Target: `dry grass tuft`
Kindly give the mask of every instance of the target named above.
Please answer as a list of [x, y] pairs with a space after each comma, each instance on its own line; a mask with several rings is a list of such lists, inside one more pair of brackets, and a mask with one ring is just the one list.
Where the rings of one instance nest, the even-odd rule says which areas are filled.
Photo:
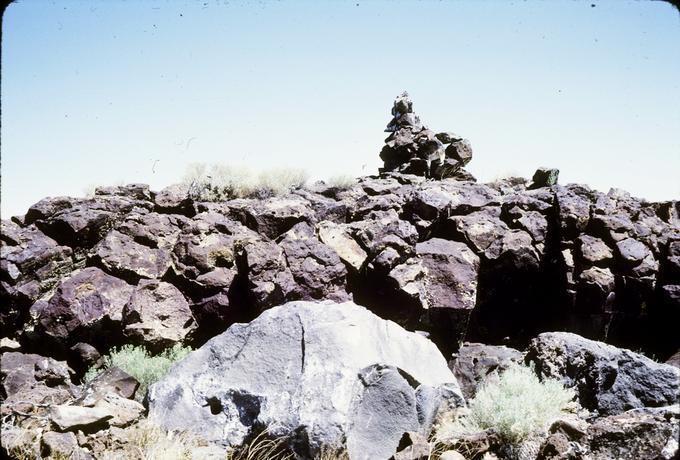
[[294, 457], [287, 446], [287, 438], [283, 437], [271, 438], [265, 429], [249, 442], [230, 451], [227, 455], [225, 460], [292, 460]]
[[256, 175], [252, 174], [248, 169], [217, 164], [209, 165], [198, 163], [194, 163], [188, 166], [183, 182], [188, 188], [190, 197], [197, 201], [219, 202], [239, 198], [265, 198], [286, 193], [293, 189], [301, 187], [307, 182], [308, 176], [304, 170], [292, 168], [278, 168], [265, 170]]

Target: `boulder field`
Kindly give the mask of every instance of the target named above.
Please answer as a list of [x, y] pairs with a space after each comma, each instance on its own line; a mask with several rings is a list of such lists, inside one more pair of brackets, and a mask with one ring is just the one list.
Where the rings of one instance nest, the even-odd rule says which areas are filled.
[[411, 330], [424, 330], [446, 355], [464, 341], [523, 347], [541, 331], [562, 330], [667, 358], [679, 348], [675, 325], [680, 323], [680, 202], [652, 203], [616, 190], [604, 193], [576, 184], [529, 189], [512, 178], [487, 184], [452, 179], [430, 180], [414, 175], [388, 173], [360, 178], [353, 185], [340, 189], [320, 183], [267, 199], [239, 199], [218, 203], [193, 202], [182, 214], [146, 186], [134, 185], [99, 189], [93, 198], [45, 198], [31, 207], [26, 215], [1, 222], [0, 320], [4, 336], [16, 338], [27, 348], [64, 358], [77, 343], [89, 343], [101, 352], [120, 343], [137, 342], [159, 348], [176, 343], [202, 343], [234, 323], [251, 320], [264, 310], [293, 300], [353, 301]]
[[[289, 439], [298, 458], [315, 458], [327, 444], [345, 447], [351, 459], [388, 459], [404, 448], [404, 434], [427, 436], [441, 407], [464, 407], [482, 382], [517, 362], [531, 363], [538, 376], [556, 378], [576, 390], [578, 403], [592, 415], [584, 431], [553, 426], [538, 458], [672, 458], [677, 455], [679, 371], [680, 277], [680, 201], [650, 202], [613, 188], [607, 194], [579, 184], [559, 185], [557, 169], [539, 168], [531, 181], [513, 177], [482, 184], [463, 168], [473, 159], [471, 143], [454, 133], [430, 131], [415, 114], [412, 102], [405, 93], [395, 100], [379, 173], [340, 187], [319, 182], [266, 198], [240, 198], [216, 203], [192, 200], [187, 187], [178, 184], [156, 192], [141, 184], [98, 188], [91, 198], [51, 197], [32, 205], [26, 214], [0, 221], [0, 308], [3, 421], [30, 412], [49, 425], [37, 441], [44, 456], [64, 449], [86, 457], [98, 451], [92, 433], [105, 431], [115, 438], [147, 412], [169, 430], [195, 427], [219, 451], [252, 438], [262, 427]], [[133, 399], [137, 383], [121, 370], [113, 367], [88, 384], [79, 383], [84, 371], [114, 347], [140, 344], [155, 353], [176, 345], [197, 348], [151, 388], [143, 406]], [[3, 453], [18, 435], [7, 427], [3, 431]], [[591, 457], [567, 456], [578, 443]]]

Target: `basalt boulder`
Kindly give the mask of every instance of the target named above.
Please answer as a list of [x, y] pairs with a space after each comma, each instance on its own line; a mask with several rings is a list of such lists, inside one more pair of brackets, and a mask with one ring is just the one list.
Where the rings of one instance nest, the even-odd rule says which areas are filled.
[[658, 363], [642, 355], [599, 342], [586, 339], [575, 334], [563, 332], [542, 333], [530, 343], [526, 358], [527, 362], [534, 364], [538, 376], [560, 379], [566, 386], [575, 388], [581, 405], [602, 415], [615, 415], [631, 409], [650, 407], [661, 407], [678, 403], [678, 396], [680, 392], [680, 370], [672, 366]]
[[323, 445], [346, 445], [351, 459], [388, 458], [395, 454], [402, 435], [408, 431], [428, 432], [438, 408], [444, 405], [454, 407], [464, 403], [459, 387], [444, 358], [430, 341], [420, 335], [408, 332], [391, 322], [382, 320], [365, 309], [351, 303], [336, 304], [328, 303], [293, 302], [266, 311], [250, 324], [235, 324], [175, 365], [165, 378], [152, 386], [148, 395], [150, 416], [157, 416], [168, 429], [196, 430], [198, 426], [204, 438], [223, 446], [237, 445], [253, 436], [259, 427], [266, 427], [273, 436], [289, 436], [291, 446], [301, 457], [317, 455]]
[[51, 289], [74, 269], [73, 251], [70, 247], [61, 245], [47, 236], [33, 225], [21, 227], [13, 222], [3, 220], [0, 229], [1, 238], [0, 243], [0, 300], [4, 305], [0, 312], [0, 325], [7, 336], [13, 335], [20, 329], [28, 318], [29, 306]]
[[61, 282], [51, 297], [45, 300], [41, 299], [31, 307], [31, 315], [34, 319], [34, 331], [25, 331], [27, 338], [37, 346], [52, 344], [58, 348], [52, 351], [63, 351], [79, 342], [85, 342], [95, 346], [104, 345], [108, 346], [121, 340], [122, 336], [122, 328], [123, 310], [133, 291], [133, 287], [124, 281], [107, 274], [96, 267], [88, 267], [75, 273]]

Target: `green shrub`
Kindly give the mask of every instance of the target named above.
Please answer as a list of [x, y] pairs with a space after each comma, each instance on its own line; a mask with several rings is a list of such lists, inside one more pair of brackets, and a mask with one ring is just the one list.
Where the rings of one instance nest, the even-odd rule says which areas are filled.
[[306, 183], [308, 177], [306, 172], [300, 169], [288, 168], [281, 168], [265, 170], [255, 176], [247, 169], [216, 164], [210, 165], [194, 163], [188, 166], [183, 182], [188, 188], [189, 197], [197, 201], [219, 202], [237, 198], [264, 198], [285, 193]]
[[469, 411], [456, 420], [442, 424], [436, 435], [436, 439], [452, 441], [467, 434], [479, 432], [492, 428], [498, 432], [504, 442], [517, 445], [545, 432], [552, 422], [559, 418], [569, 406], [575, 395], [573, 390], [564, 388], [559, 381], [547, 379], [540, 381], [532, 369], [522, 365], [513, 365], [500, 375], [499, 379], [482, 385], [474, 398], [469, 403]]
[[[110, 367], [118, 367], [138, 380], [140, 384], [136, 394], [136, 399], [139, 401], [143, 400], [149, 385], [157, 381], [165, 375], [173, 364], [186, 356], [193, 350], [177, 345], [168, 349], [157, 355], [150, 355], [148, 351], [142, 347], [130, 345], [125, 345], [119, 348], [114, 348], [104, 359], [104, 369]], [[95, 378], [103, 369], [101, 368], [92, 367], [87, 372], [84, 378], [84, 382], [88, 382]]]

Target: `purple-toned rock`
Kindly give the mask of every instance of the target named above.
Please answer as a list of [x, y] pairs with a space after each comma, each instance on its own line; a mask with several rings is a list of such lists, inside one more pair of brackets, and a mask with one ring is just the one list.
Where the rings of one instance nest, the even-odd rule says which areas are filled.
[[297, 286], [293, 276], [287, 264], [285, 256], [282, 250], [276, 243], [268, 241], [252, 241], [239, 246], [237, 254], [238, 272], [246, 279], [248, 298], [257, 311], [261, 311], [283, 303], [294, 298]]
[[92, 261], [106, 271], [119, 277], [133, 282], [142, 278], [153, 279], [162, 277], [172, 265], [171, 251], [167, 249], [155, 249], [136, 242], [132, 237], [115, 230], [109, 234], [93, 248]]
[[135, 289], [123, 310], [122, 320], [126, 337], [151, 349], [159, 351], [170, 347], [176, 344], [185, 344], [190, 338], [196, 326], [189, 303], [178, 289], [169, 283], [152, 280], [142, 280]]
[[351, 300], [345, 288], [346, 284], [347, 270], [337, 254], [333, 249], [320, 242], [316, 236], [313, 227], [305, 223], [300, 223], [284, 234], [280, 244], [294, 279], [297, 284], [295, 297], [304, 300], [325, 299], [339, 301]]
[[439, 332], [449, 335], [451, 342], [455, 343], [464, 330], [471, 312], [476, 305], [477, 281], [479, 266], [479, 258], [463, 243], [434, 238], [416, 245], [416, 252], [423, 266], [427, 270], [424, 280], [426, 287], [426, 309], [433, 328]]
[[70, 346], [82, 340], [92, 344], [107, 344], [108, 340], [114, 339], [120, 335], [123, 308], [130, 298], [133, 288], [124, 281], [107, 274], [96, 267], [89, 267], [75, 273], [60, 283], [55, 292], [48, 300], [36, 302], [31, 309], [31, 313], [36, 319], [36, 340], [40, 340], [43, 335], [64, 346]]

